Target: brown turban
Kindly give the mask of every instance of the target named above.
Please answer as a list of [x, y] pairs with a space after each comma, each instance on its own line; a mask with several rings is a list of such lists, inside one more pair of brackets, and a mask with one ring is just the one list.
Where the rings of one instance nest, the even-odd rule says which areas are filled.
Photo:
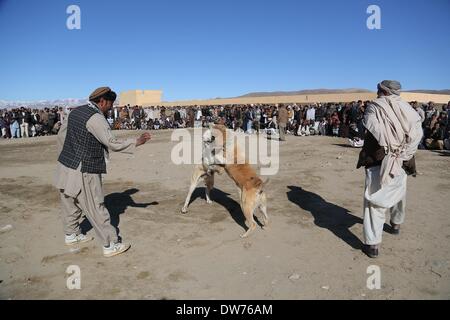
[[115, 101], [117, 96], [115, 92], [113, 91], [108, 87], [99, 87], [101, 88], [97, 88], [94, 92], [93, 91], [89, 97], [89, 101], [94, 101], [99, 99], [103, 97], [106, 100], [111, 101]]

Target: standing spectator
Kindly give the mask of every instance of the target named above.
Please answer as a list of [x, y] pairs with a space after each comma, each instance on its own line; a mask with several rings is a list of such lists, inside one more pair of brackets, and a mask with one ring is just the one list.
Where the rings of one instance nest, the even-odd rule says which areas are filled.
[[365, 245], [363, 250], [369, 257], [374, 258], [378, 256], [382, 238], [383, 229], [387, 215], [389, 215], [392, 233], [398, 234], [405, 218], [406, 183], [405, 163], [413, 159], [422, 135], [420, 124], [420, 117], [408, 103], [401, 99], [400, 94], [401, 86], [399, 82], [387, 80], [378, 84], [378, 98], [369, 105], [365, 113], [365, 125], [367, 132], [363, 149], [360, 154], [357, 168], [365, 167], [366, 184], [364, 192], [363, 227], [363, 233]]
[[6, 134], [6, 138], [9, 139], [12, 137], [11, 134], [11, 121], [12, 121], [11, 117], [11, 113], [7, 112], [6, 113], [4, 117], [5, 127]]
[[49, 129], [49, 109], [47, 108], [45, 108], [40, 117], [41, 118], [41, 122], [42, 126], [43, 134], [47, 134], [50, 130]]
[[252, 133], [253, 121], [254, 118], [252, 106], [249, 106], [245, 112], [245, 121], [246, 125], [245, 128], [246, 133], [250, 134]]
[[260, 129], [265, 129], [268, 122], [268, 115], [267, 110], [265, 106], [261, 106], [260, 109], [261, 114], [260, 115]]
[[426, 118], [425, 113], [421, 105], [421, 104], [416, 101], [412, 104], [413, 107], [418, 113], [421, 119], [422, 124], [424, 122]]
[[287, 124], [288, 129], [286, 130], [290, 131], [293, 131], [292, 127], [294, 122], [294, 111], [291, 105], [290, 104], [287, 108], [288, 114], [288, 126]]
[[48, 126], [49, 134], [51, 134], [53, 133], [53, 129], [57, 121], [57, 117], [55, 109], [53, 109], [49, 111], [48, 116]]
[[131, 117], [136, 129], [140, 130], [141, 128], [141, 114], [140, 110], [138, 106], [135, 106], [132, 113], [132, 117]]
[[426, 118], [429, 119], [436, 114], [436, 109], [434, 103], [435, 102], [429, 102], [428, 105], [426, 112]]
[[261, 117], [261, 109], [259, 105], [257, 107], [256, 105], [255, 116], [255, 129], [257, 133], [258, 135], [260, 131]]
[[36, 136], [40, 135], [41, 131], [42, 131], [41, 118], [39, 114], [38, 110], [33, 110], [31, 120], [32, 118], [32, 129], [31, 127], [33, 137]]
[[20, 125], [21, 129], [21, 134], [22, 138], [28, 138], [29, 136], [29, 134], [30, 126], [32, 122], [31, 117], [31, 113], [27, 110], [25, 108], [21, 108], [21, 115], [20, 119], [21, 123]]
[[19, 138], [21, 137], [19, 119], [19, 112], [15, 109], [13, 109], [11, 119], [10, 129], [11, 133], [11, 138]]
[[198, 105], [195, 113], [195, 123], [194, 127], [199, 128], [197, 127], [202, 127], [202, 122], [201, 124], [202, 118], [202, 111], [200, 107]]
[[286, 125], [288, 121], [288, 112], [285, 105], [281, 105], [279, 111], [278, 115], [279, 133], [280, 137], [280, 141], [285, 141], [285, 135]]
[[58, 121], [62, 124], [60, 125], [64, 124], [67, 118], [67, 114], [66, 113], [63, 109], [64, 108], [60, 107], [58, 113]]
[[185, 124], [187, 120], [187, 109], [188, 108], [184, 107], [179, 111], [180, 113], [181, 118], [184, 122]]
[[188, 111], [188, 117], [187, 115], [189, 122], [188, 126], [190, 127], [194, 127], [195, 119], [195, 112], [193, 108], [191, 106]]
[[241, 128], [243, 124], [243, 115], [240, 107], [236, 107], [235, 105], [235, 117], [234, 115], [235, 120], [234, 129], [235, 131], [239, 131]]
[[320, 103], [319, 103], [315, 111], [315, 120], [316, 122], [320, 122], [323, 118], [325, 115], [325, 113], [323, 105]]
[[366, 107], [369, 102], [367, 101], [363, 103], [361, 101], [358, 106], [358, 110], [356, 120], [356, 125], [357, 133], [358, 131], [357, 137], [362, 140], [364, 139], [364, 129], [365, 131], [364, 124], [364, 115]]
[[174, 119], [175, 123], [179, 123], [183, 122], [181, 120], [181, 114], [178, 107], [177, 109], [176, 107], [174, 114]]
[[315, 109], [314, 105], [312, 105], [308, 107], [306, 114], [306, 120], [309, 121], [315, 121], [315, 113], [316, 109]]
[[3, 116], [0, 116], [0, 129], [2, 138], [7, 138], [6, 122], [5, 121]]
[[449, 123], [448, 119], [448, 115], [447, 112], [443, 111], [444, 112], [441, 112], [439, 119], [439, 121], [441, 128], [445, 130], [447, 127]]
[[279, 117], [278, 111], [279, 105], [277, 104], [276, 103], [275, 107], [271, 107], [271, 116], [272, 120], [276, 127], [277, 130], [278, 128], [278, 120], [279, 122], [278, 115]]
[[128, 111], [127, 113], [126, 108], [125, 106], [121, 108], [119, 113], [119, 117], [121, 121], [125, 121], [127, 117]]
[[304, 118], [305, 118], [304, 107], [302, 106], [297, 106], [294, 115], [295, 124], [296, 124], [294, 131], [296, 131], [293, 133], [297, 136], [300, 129], [300, 127]]

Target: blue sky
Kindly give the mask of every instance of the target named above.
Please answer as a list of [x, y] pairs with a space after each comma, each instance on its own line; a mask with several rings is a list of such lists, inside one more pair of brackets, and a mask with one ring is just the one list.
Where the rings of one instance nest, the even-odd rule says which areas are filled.
[[[232, 97], [254, 91], [282, 91], [319, 88], [363, 88], [375, 90], [377, 82], [384, 79], [398, 79], [405, 89], [450, 89], [450, 0], [384, 1], [372, 0], [316, 1], [260, 0], [189, 0], [179, 1], [167, 0], [143, 1], [135, 0], [119, 1], [97, 0], [0, 0], [0, 100], [30, 100], [86, 97], [96, 87], [107, 85], [118, 91], [134, 89], [163, 89], [165, 101], [198, 98]], [[371, 3], [381, 7], [382, 30], [370, 30], [366, 28], [367, 8]], [[68, 30], [66, 7], [76, 3], [81, 9], [81, 30]]]

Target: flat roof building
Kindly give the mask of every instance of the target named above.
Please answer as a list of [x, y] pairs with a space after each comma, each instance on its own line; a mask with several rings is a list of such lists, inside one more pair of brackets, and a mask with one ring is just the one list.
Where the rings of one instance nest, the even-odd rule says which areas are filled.
[[131, 90], [129, 91], [121, 92], [119, 99], [119, 105], [122, 106], [126, 105], [135, 106], [135, 105], [142, 106], [148, 106], [157, 104], [162, 102], [162, 90]]

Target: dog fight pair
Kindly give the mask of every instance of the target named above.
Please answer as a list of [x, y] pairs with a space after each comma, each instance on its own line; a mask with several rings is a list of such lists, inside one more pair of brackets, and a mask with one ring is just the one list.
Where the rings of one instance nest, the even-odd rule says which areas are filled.
[[238, 145], [234, 143], [230, 145], [229, 141], [233, 139], [224, 125], [211, 125], [203, 135], [202, 142], [202, 163], [195, 166], [188, 194], [181, 212], [185, 214], [187, 213], [191, 197], [198, 184], [203, 177], [206, 187], [206, 200], [208, 204], [212, 203], [210, 193], [214, 186], [214, 176], [216, 173], [220, 175], [225, 172], [235, 183], [238, 189], [241, 209], [244, 215], [246, 225], [248, 228], [245, 233], [240, 236], [243, 238], [248, 237], [251, 232], [255, 230], [256, 226], [254, 215], [257, 209], [261, 211], [262, 215], [263, 230], [268, 228], [269, 220], [267, 213], [267, 199], [265, 190], [268, 180], [264, 182], [257, 174], [254, 168], [248, 163], [247, 159], [242, 160], [242, 154]]

